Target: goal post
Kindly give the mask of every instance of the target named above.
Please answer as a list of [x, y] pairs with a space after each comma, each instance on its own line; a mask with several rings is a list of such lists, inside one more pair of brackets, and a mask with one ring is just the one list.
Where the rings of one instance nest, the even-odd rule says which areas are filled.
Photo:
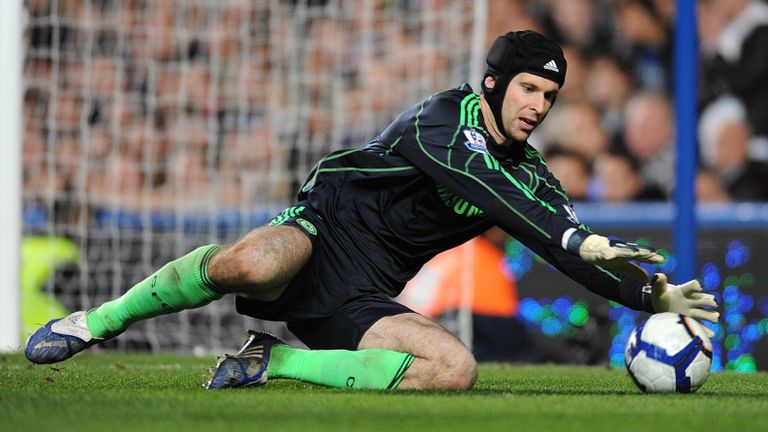
[[21, 134], [22, 120], [21, 116], [22, 72], [22, 0], [10, 0], [0, 2], [0, 58], [4, 59], [0, 70], [0, 134], [3, 150], [0, 159], [0, 196], [3, 200], [3, 208], [0, 214], [0, 300], [0, 352], [16, 351], [20, 346], [21, 329], [20, 322], [21, 291], [20, 286], [20, 263], [21, 211], [21, 161], [22, 147]]

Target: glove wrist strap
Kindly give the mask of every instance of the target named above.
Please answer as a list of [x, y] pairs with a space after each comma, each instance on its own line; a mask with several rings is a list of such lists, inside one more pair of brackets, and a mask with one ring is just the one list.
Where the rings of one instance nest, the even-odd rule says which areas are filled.
[[562, 238], [562, 245], [565, 250], [574, 254], [579, 255], [579, 251], [582, 243], [588, 236], [592, 235], [592, 233], [574, 228], [569, 228], [564, 234]]
[[643, 305], [643, 309], [647, 312], [652, 314], [656, 312], [653, 306], [652, 297], [652, 285], [649, 283], [642, 286], [641, 291], [641, 300]]

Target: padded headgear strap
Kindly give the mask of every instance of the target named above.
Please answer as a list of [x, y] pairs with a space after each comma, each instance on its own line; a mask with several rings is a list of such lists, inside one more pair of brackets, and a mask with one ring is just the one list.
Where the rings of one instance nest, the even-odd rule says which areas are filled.
[[[567, 64], [561, 48], [553, 41], [534, 31], [527, 31], [510, 32], [496, 39], [488, 52], [486, 60], [488, 67], [483, 77], [482, 88], [484, 96], [490, 107], [500, 132], [506, 136], [502, 122], [502, 107], [507, 88], [512, 78], [520, 72], [525, 72], [540, 76], [558, 83], [562, 87], [565, 79]], [[492, 90], [486, 87], [485, 78], [489, 76], [493, 77], [496, 82]]]

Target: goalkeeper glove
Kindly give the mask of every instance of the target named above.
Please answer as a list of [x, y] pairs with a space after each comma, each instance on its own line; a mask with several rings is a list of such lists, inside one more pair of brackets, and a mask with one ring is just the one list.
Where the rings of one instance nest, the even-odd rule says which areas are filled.
[[645, 270], [629, 260], [635, 260], [646, 263], [659, 264], [664, 261], [664, 257], [649, 247], [617, 240], [610, 240], [606, 237], [595, 234], [590, 234], [583, 231], [574, 231], [568, 240], [566, 249], [577, 252], [584, 261], [601, 267], [613, 272], [623, 274], [644, 284], [648, 282], [648, 275]]
[[[713, 294], [702, 293], [702, 288], [699, 282], [695, 279], [680, 285], [669, 284], [666, 275], [662, 273], [656, 273], [651, 282], [651, 300], [655, 313], [666, 312], [672, 312], [682, 314], [698, 320], [705, 320], [716, 323], [720, 313], [706, 308], [714, 308], [718, 306]], [[711, 338], [715, 335], [712, 330], [702, 325], [707, 336]]]

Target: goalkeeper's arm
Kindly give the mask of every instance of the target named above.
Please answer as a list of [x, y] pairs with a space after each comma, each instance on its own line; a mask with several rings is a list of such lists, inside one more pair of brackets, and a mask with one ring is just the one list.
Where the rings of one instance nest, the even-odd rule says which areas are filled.
[[560, 245], [553, 245], [541, 243], [529, 237], [521, 236], [517, 239], [564, 274], [590, 291], [606, 299], [616, 302], [632, 309], [653, 313], [653, 308], [649, 292], [644, 292], [643, 288], [648, 281], [645, 271], [636, 266], [629, 266], [635, 277], [624, 276], [621, 272], [615, 272], [603, 267], [587, 262], [576, 253], [564, 250]]
[[[636, 260], [649, 263], [661, 263], [665, 259], [651, 248], [631, 243], [613, 240], [594, 234], [583, 235], [582, 232], [574, 232], [568, 245], [569, 250], [577, 252], [584, 261], [627, 275], [641, 282], [647, 281], [647, 275], [643, 269], [633, 264], [630, 260]], [[713, 295], [702, 292], [702, 288], [697, 280], [692, 280], [680, 285], [668, 284], [666, 275], [657, 272], [644, 290], [649, 291], [654, 313], [673, 312], [682, 314], [696, 319], [717, 322], [719, 313], [710, 309], [718, 307]]]
[[596, 265], [613, 272], [627, 276], [643, 284], [648, 281], [648, 275], [644, 270], [630, 261], [634, 260], [652, 264], [660, 264], [664, 262], [664, 257], [656, 252], [653, 248], [633, 243], [616, 240], [610, 240], [603, 236], [577, 229], [570, 229], [563, 235], [563, 248], [579, 256], [585, 262]]

